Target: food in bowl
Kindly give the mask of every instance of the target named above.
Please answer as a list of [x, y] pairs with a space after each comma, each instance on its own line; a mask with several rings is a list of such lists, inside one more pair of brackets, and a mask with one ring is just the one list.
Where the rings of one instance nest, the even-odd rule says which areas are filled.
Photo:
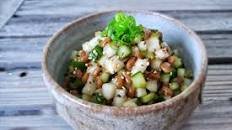
[[103, 31], [95, 32], [95, 37], [84, 43], [81, 50], [73, 50], [65, 75], [63, 86], [65, 90], [76, 96], [85, 100], [99, 104], [113, 106], [118, 106], [131, 107], [152, 104], [172, 98], [180, 93], [191, 84], [193, 78], [192, 71], [186, 68], [180, 55], [177, 49], [169, 47], [167, 43], [163, 41], [162, 31], [146, 28], [141, 25], [137, 25], [134, 18], [122, 12], [118, 12]]

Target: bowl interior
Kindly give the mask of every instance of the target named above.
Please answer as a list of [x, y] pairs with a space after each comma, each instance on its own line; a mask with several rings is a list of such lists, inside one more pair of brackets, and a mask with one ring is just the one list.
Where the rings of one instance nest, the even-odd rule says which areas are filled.
[[[93, 15], [74, 22], [67, 26], [61, 31], [57, 33], [51, 41], [50, 45], [48, 47], [48, 51], [47, 58], [45, 61], [48, 71], [52, 77], [58, 84], [62, 85], [63, 78], [64, 73], [66, 69], [69, 58], [73, 49], [81, 49], [81, 45], [88, 40], [93, 37], [95, 32], [103, 29], [111, 19], [112, 19], [116, 12], [108, 12], [106, 13], [101, 13], [97, 15]], [[195, 79], [200, 73], [202, 63], [204, 62], [202, 58], [203, 53], [201, 50], [203, 49], [198, 42], [200, 42], [196, 38], [192, 36], [191, 32], [186, 31], [182, 26], [182, 24], [178, 24], [171, 19], [156, 13], [126, 12], [130, 15], [134, 16], [138, 24], [142, 24], [144, 26], [148, 28], [157, 29], [163, 33], [163, 37], [164, 41], [168, 43], [171, 47], [179, 50], [184, 60], [184, 62], [187, 67], [192, 69], [194, 74]]]

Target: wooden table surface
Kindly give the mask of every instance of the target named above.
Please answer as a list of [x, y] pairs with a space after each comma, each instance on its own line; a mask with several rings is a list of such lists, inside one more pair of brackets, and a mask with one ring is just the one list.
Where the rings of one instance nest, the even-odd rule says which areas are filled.
[[85, 0], [81, 1], [75, 0], [9, 0], [5, 5], [0, 3], [0, 130], [72, 130], [63, 119], [56, 114], [52, 100], [43, 82], [41, 75], [41, 63], [42, 49], [46, 41], [51, 35], [65, 24], [79, 17], [93, 12], [110, 9], [133, 9], [157, 11], [176, 18], [180, 20], [198, 33], [203, 40], [207, 48], [209, 63], [207, 79], [203, 93], [203, 103], [197, 108], [189, 121], [184, 125], [183, 130], [232, 130], [232, 0], [169, 0], [127, 0], [129, 1], [121, 0], [110, 1], [104, 0]]

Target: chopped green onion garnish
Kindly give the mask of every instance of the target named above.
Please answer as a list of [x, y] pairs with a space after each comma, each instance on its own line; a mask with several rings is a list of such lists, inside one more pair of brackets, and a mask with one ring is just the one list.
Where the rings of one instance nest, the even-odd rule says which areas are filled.
[[107, 36], [111, 38], [113, 43], [115, 43], [119, 46], [123, 45], [127, 45], [129, 46], [134, 42], [138, 42], [141, 38], [143, 35], [143, 27], [141, 26], [137, 26], [136, 23], [135, 18], [131, 16], [129, 16], [122, 12], [118, 12], [112, 20], [104, 30], [102, 33], [103, 36]]

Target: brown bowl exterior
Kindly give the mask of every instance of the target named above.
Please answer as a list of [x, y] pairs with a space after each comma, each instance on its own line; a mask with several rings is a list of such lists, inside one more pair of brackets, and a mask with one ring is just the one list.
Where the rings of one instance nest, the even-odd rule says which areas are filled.
[[66, 26], [55, 34], [48, 42], [44, 49], [42, 65], [43, 73], [43, 77], [46, 85], [53, 96], [57, 111], [74, 129], [83, 129], [100, 130], [104, 129], [113, 130], [129, 129], [138, 130], [148, 130], [152, 129], [159, 130], [178, 130], [186, 121], [193, 111], [199, 104], [200, 100], [201, 91], [204, 85], [207, 68], [207, 57], [204, 45], [196, 34], [180, 22], [174, 19], [158, 13], [142, 11], [124, 11], [127, 13], [134, 16], [139, 23], [149, 28], [156, 28], [160, 30], [164, 33], [164, 39], [167, 39], [168, 43], [174, 41], [171, 45], [180, 49], [186, 64], [194, 70], [194, 81], [185, 91], [169, 100], [155, 104], [136, 107], [113, 107], [100, 105], [85, 101], [74, 96], [65, 91], [60, 85], [64, 71], [64, 67], [72, 50], [80, 47], [83, 42], [93, 35], [94, 32], [103, 28], [106, 24], [113, 16], [118, 11], [105, 11], [80, 18]]

